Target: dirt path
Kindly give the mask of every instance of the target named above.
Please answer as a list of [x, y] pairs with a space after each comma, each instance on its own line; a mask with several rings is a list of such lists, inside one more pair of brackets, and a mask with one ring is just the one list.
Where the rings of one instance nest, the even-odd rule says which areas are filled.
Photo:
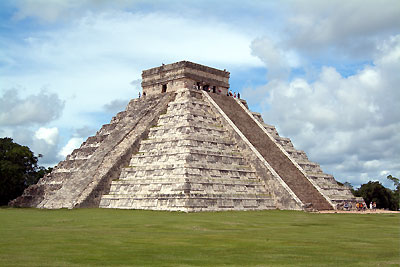
[[318, 213], [344, 213], [361, 214], [378, 214], [389, 213], [400, 214], [400, 211], [394, 211], [378, 209], [377, 210], [373, 210], [357, 211], [346, 211], [340, 210], [337, 211], [333, 210], [329, 211], [329, 210], [318, 211]]

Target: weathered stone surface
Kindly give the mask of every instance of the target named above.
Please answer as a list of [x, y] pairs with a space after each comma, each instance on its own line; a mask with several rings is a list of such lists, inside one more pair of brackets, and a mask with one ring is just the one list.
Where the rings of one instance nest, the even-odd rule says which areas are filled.
[[[324, 173], [318, 164], [310, 161], [305, 152], [296, 149], [289, 138], [281, 137], [273, 126], [265, 123], [259, 113], [248, 111], [247, 101], [225, 96], [229, 86], [229, 72], [219, 70], [185, 61], [143, 71], [143, 92], [148, 96], [130, 101], [125, 111], [119, 112], [109, 124], [103, 125], [96, 135], [89, 138], [35, 185], [26, 189], [23, 195], [11, 202], [11, 206], [49, 208], [101, 207], [107, 208], [198, 211], [281, 209], [307, 210], [341, 208], [344, 202], [363, 201], [353, 196], [348, 188], [339, 185], [332, 176]], [[208, 93], [198, 89], [197, 85], [204, 89], [215, 93]]]
[[142, 140], [138, 154], [133, 156], [128, 167], [123, 170], [119, 179], [112, 182], [110, 192], [102, 197], [100, 207], [113, 208], [196, 211], [266, 209], [276, 208], [270, 193], [254, 170], [247, 162], [238, 148], [232, 140], [218, 117], [210, 111], [210, 105], [204, 100], [201, 91], [183, 89], [178, 91], [175, 101], [169, 103], [167, 113], [160, 116], [156, 126], [150, 129], [148, 140]]
[[[270, 136], [264, 133], [262, 128], [253, 119], [251, 113], [247, 113], [234, 98], [222, 95], [210, 94], [212, 98], [245, 136], [269, 164], [289, 187], [300, 200], [305, 205], [311, 204], [316, 209], [332, 209], [332, 206], [307, 178], [301, 171], [300, 169], [291, 162], [290, 158], [283, 153]], [[289, 143], [291, 140], [281, 138], [285, 143]], [[308, 164], [311, 168], [316, 167], [311, 164]]]
[[142, 74], [142, 83], [143, 93], [149, 95], [158, 94], [164, 92], [170, 92], [178, 90], [182, 88], [192, 88], [197, 85], [201, 88], [210, 88], [211, 91], [214, 90], [223, 94], [227, 93], [229, 86], [229, 81], [230, 73], [224, 70], [224, 71], [194, 63], [187, 61], [180, 61], [180, 62], [169, 64], [143, 71]]
[[108, 191], [112, 179], [117, 178], [122, 167], [127, 165], [132, 154], [137, 150], [139, 141], [145, 137], [152, 124], [165, 109], [172, 96], [171, 94], [164, 94], [145, 98], [132, 100], [129, 104], [123, 116], [117, 116], [112, 119], [112, 124], [117, 124], [112, 127], [105, 125], [94, 137], [90, 137], [82, 144], [81, 148], [77, 149], [63, 161], [55, 167], [52, 173], [41, 179], [38, 184], [26, 190], [23, 195], [9, 204], [15, 206], [28, 207], [51, 208], [94, 207], [99, 205], [101, 195]]
[[354, 197], [349, 188], [338, 184], [332, 175], [326, 174], [320, 168], [319, 164], [309, 161], [309, 160], [305, 152], [300, 150], [295, 149], [290, 139], [279, 136], [274, 126], [265, 124], [260, 114], [252, 112], [253, 117], [260, 122], [269, 134], [275, 141], [279, 145], [283, 148], [291, 159], [298, 164], [309, 180], [316, 184], [316, 185], [324, 196], [329, 199], [333, 206], [338, 209], [343, 208], [344, 203], [347, 202], [355, 208], [356, 202], [361, 202], [364, 200], [358, 197]]

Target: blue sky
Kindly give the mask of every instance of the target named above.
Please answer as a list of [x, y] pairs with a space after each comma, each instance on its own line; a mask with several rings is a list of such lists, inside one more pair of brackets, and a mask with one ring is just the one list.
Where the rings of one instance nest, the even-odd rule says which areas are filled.
[[400, 1], [379, 1], [193, 1], [69, 0], [16, 0], [0, 2], [0, 136], [12, 137], [16, 142], [29, 146], [35, 153], [44, 155], [40, 163], [47, 166], [55, 165], [90, 135], [92, 135], [116, 113], [123, 110], [128, 101], [138, 95], [142, 70], [166, 63], [187, 60], [231, 71], [231, 89], [240, 93], [248, 102], [252, 110], [261, 112], [266, 123], [275, 125], [281, 135], [291, 138], [296, 148], [305, 150], [311, 160], [320, 163], [324, 171], [334, 175], [338, 181], [348, 181], [357, 186], [370, 180], [380, 180], [386, 187], [391, 185], [386, 179], [387, 174], [400, 177], [400, 74]]

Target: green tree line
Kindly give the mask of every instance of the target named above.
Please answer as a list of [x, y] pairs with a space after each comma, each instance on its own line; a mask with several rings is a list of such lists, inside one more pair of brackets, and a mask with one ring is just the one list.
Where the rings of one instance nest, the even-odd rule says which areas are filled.
[[21, 195], [27, 186], [38, 183], [36, 182], [47, 173], [51, 171], [51, 167], [47, 169], [41, 166], [38, 166], [38, 158], [27, 146], [23, 146], [13, 142], [13, 139], [5, 137], [7, 138], [0, 138], [0, 206], [5, 205], [11, 200]]
[[387, 178], [394, 183], [395, 189], [393, 190], [389, 188], [384, 187], [379, 181], [369, 181], [368, 183], [362, 184], [359, 188], [355, 189], [352, 186], [348, 181], [341, 185], [344, 185], [350, 187], [353, 194], [358, 197], [362, 197], [365, 201], [369, 208], [370, 202], [376, 202], [377, 208], [380, 209], [399, 210], [400, 204], [400, 186], [399, 179], [388, 174]]

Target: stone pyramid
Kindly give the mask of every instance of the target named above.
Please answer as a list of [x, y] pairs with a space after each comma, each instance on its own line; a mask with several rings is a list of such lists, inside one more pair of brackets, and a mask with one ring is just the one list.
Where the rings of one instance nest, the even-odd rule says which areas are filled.
[[143, 97], [130, 102], [125, 111], [119, 113], [70, 155], [56, 166], [50, 174], [42, 178], [37, 184], [26, 189], [22, 196], [9, 203], [13, 206], [47, 208], [65, 208], [88, 207], [185, 211], [255, 210], [266, 209], [325, 210], [342, 208], [344, 203], [361, 201], [352, 195], [349, 189], [338, 184], [331, 175], [323, 173], [319, 165], [309, 161], [305, 153], [294, 148], [290, 140], [279, 136], [274, 126], [265, 124], [260, 115], [249, 110], [246, 101], [227, 96], [229, 85], [229, 72], [215, 69], [185, 61], [143, 71], [142, 77]]
[[198, 90], [181, 89], [177, 91], [175, 100], [169, 103], [167, 112], [159, 117], [157, 124], [151, 128], [147, 139], [141, 141], [139, 150], [132, 158], [128, 167], [124, 168], [119, 179], [112, 182], [110, 192], [102, 197], [99, 207], [108, 208], [127, 208], [173, 210], [191, 211], [237, 209], [266, 209], [275, 208], [271, 194], [253, 168], [247, 163], [239, 149], [231, 139], [228, 132], [217, 117], [212, 111], [209, 103], [203, 100], [202, 92]]

